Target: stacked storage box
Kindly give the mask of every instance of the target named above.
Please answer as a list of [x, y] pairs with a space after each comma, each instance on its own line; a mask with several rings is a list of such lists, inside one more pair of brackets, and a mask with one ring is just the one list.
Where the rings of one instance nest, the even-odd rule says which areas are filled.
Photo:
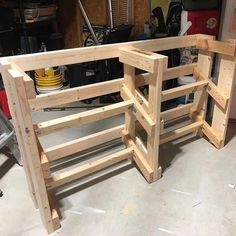
[[[184, 10], [182, 11], [181, 18], [181, 28], [180, 35], [204, 34], [212, 35], [214, 36], [218, 36], [220, 23], [220, 12], [221, 0], [211, 0], [207, 1], [199, 0], [198, 1], [194, 0], [182, 0]], [[197, 57], [198, 53], [196, 49], [192, 47], [187, 47], [189, 48], [184, 48], [181, 52], [181, 58], [180, 62], [182, 65], [197, 62]], [[191, 75], [186, 77], [182, 77], [178, 78], [178, 85], [184, 85], [195, 81]], [[177, 104], [181, 104], [191, 102], [192, 95], [177, 99]]]
[[184, 11], [182, 12], [181, 21], [181, 31], [187, 35], [200, 33], [205, 34], [217, 36], [219, 32], [220, 18], [220, 0], [208, 0], [207, 2], [202, 0], [197, 1], [195, 0], [182, 0]]

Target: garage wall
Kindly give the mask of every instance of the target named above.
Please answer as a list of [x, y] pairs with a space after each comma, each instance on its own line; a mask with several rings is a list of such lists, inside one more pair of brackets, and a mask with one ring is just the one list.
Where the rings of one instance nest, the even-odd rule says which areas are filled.
[[[59, 0], [59, 10], [60, 22], [61, 26], [65, 39], [65, 44], [66, 48], [80, 47], [83, 45], [82, 34], [82, 26], [84, 23], [80, 10], [78, 6], [77, 0], [69, 0], [65, 1], [63, 0]], [[144, 33], [144, 25], [146, 21], [150, 19], [151, 9], [150, 3], [151, 4], [150, 0], [133, 0], [133, 20], [132, 22], [134, 26], [133, 32], [132, 34], [134, 39], [138, 35]], [[109, 24], [109, 18], [107, 15], [107, 0], [101, 0], [97, 1], [93, 0], [82, 0], [83, 5], [91, 23], [98, 24]]]

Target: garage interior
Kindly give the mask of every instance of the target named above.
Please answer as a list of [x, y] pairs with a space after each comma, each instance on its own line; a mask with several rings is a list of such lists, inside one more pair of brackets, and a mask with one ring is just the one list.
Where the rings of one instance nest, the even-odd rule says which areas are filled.
[[207, 4], [202, 1], [185, 0], [179, 1], [146, 0], [58, 1], [51, 0], [31, 1], [0, 1], [0, 146], [0, 235], [120, 235], [234, 235], [236, 227], [235, 198], [235, 154], [236, 110], [234, 106], [236, 97], [235, 84], [236, 50], [236, 4], [233, 0], [211, 1]]

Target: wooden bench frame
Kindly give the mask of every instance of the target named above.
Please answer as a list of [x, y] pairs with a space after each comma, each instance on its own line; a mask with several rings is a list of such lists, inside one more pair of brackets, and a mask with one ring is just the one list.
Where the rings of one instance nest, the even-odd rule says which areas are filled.
[[[161, 167], [159, 163], [159, 145], [191, 133], [206, 136], [218, 149], [224, 146], [232, 94], [233, 81], [235, 74], [236, 46], [235, 41], [225, 42], [216, 42], [212, 36], [202, 35], [187, 36], [152, 40], [74, 49], [2, 58], [0, 59], [1, 72], [8, 97], [11, 112], [22, 157], [23, 164], [32, 198], [41, 215], [42, 220], [48, 233], [52, 232], [60, 227], [59, 217], [49, 193], [50, 190], [127, 159], [133, 160], [137, 165], [143, 175], [150, 184], [161, 177]], [[36, 95], [33, 80], [24, 72], [36, 69], [113, 58], [117, 56], [124, 65], [124, 78], [69, 89], [45, 95]], [[125, 124], [59, 145], [43, 150], [37, 136], [78, 125], [86, 124], [117, 115], [125, 112]], [[113, 93], [119, 91], [124, 101], [104, 107], [36, 124], [32, 122], [31, 112], [55, 106]], [[123, 150], [103, 158], [57, 175], [51, 174], [50, 162], [121, 137], [127, 148]], [[194, 46], [199, 49], [198, 63], [167, 69], [168, 57], [152, 52]], [[161, 111], [161, 102], [185, 95], [190, 93], [195, 93], [193, 103], [162, 112]], [[163, 81], [190, 74], [194, 74], [197, 81], [192, 84], [162, 91], [162, 85]], [[163, 124], [173, 119], [188, 114], [192, 120], [191, 124], [170, 132], [162, 132]], [[136, 134], [137, 124], [137, 120], [147, 133], [147, 142], [146, 149], [142, 150], [136, 142]], [[220, 71], [217, 85], [211, 81], [211, 72], [214, 53], [220, 54]], [[205, 122], [208, 94], [215, 100], [212, 124]], [[147, 98], [140, 92], [139, 86], [148, 85], [149, 93]], [[135, 67], [148, 72], [140, 75], [135, 75]]]

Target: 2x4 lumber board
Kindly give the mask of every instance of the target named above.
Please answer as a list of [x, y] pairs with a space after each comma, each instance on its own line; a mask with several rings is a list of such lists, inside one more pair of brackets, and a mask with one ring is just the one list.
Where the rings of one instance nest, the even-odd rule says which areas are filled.
[[51, 174], [50, 169], [50, 164], [46, 154], [44, 153], [46, 152], [42, 152], [41, 155], [41, 167], [43, 172], [44, 178], [49, 178]]
[[135, 79], [136, 81], [135, 74], [135, 67], [134, 67], [130, 65], [125, 63], [124, 66], [124, 82], [127, 87], [131, 92], [132, 93], [134, 94], [135, 88]]
[[141, 73], [143, 74], [136, 75], [135, 86], [137, 88], [144, 86], [150, 83], [149, 82], [150, 73]]
[[161, 119], [160, 124], [160, 134], [162, 134], [164, 130], [165, 126], [165, 123], [163, 119]]
[[161, 117], [160, 119], [161, 108], [162, 92], [161, 94], [162, 88], [162, 84], [164, 73], [167, 69], [168, 61], [168, 57], [164, 56], [160, 56], [160, 57], [156, 62], [156, 71], [152, 74], [151, 74], [149, 82], [149, 95], [148, 99], [149, 107], [148, 113], [154, 122], [155, 124], [153, 134], [148, 134], [147, 139], [147, 151], [148, 153], [147, 157], [147, 161], [154, 172], [153, 177], [153, 181], [160, 179], [162, 174], [161, 175], [162, 170], [160, 165], [159, 164], [159, 147], [160, 143], [161, 123]]
[[58, 212], [56, 208], [52, 208], [51, 206], [52, 210], [52, 220], [54, 228], [57, 229], [61, 227], [60, 225], [60, 221]]
[[198, 80], [206, 81], [208, 82], [207, 91], [210, 96], [211, 94], [211, 96], [220, 107], [224, 110], [226, 109], [229, 99], [229, 97], [228, 97], [208, 78], [202, 73], [200, 69], [196, 67], [194, 71], [194, 75], [197, 81]]
[[234, 57], [236, 56], [236, 45], [235, 43], [223, 42], [217, 41], [215, 40], [199, 39], [197, 41], [197, 48], [203, 50], [215, 53], [217, 53]]
[[15, 69], [8, 70], [10, 78], [14, 83], [13, 84], [12, 90], [15, 94], [17, 98], [15, 102], [17, 107], [19, 108], [17, 112], [19, 116], [18, 118], [21, 125], [23, 140], [26, 146], [25, 150], [26, 150], [28, 158], [29, 166], [30, 164], [31, 173], [35, 189], [36, 196], [39, 209], [42, 221], [43, 222], [48, 233], [52, 233], [56, 230], [55, 225], [59, 227], [59, 221], [57, 225], [52, 219], [52, 210], [49, 203], [49, 200], [43, 173], [41, 166], [40, 156], [37, 142], [35, 134], [31, 117], [30, 109], [28, 105], [28, 101], [25, 89], [23, 77], [20, 72]]
[[31, 174], [31, 172], [27, 159], [29, 158], [25, 149], [25, 146], [21, 130], [21, 125], [19, 121], [18, 110], [19, 109], [16, 104], [17, 99], [18, 99], [12, 87], [12, 79], [9, 75], [8, 70], [12, 68], [11, 67], [10, 63], [5, 59], [0, 59], [0, 67], [5, 89], [6, 89], [9, 106], [14, 126], [15, 132], [19, 146], [20, 153], [21, 155], [21, 159], [23, 164], [27, 182], [30, 194], [33, 202], [36, 208], [38, 208], [34, 185]]
[[[202, 121], [206, 119], [207, 108], [208, 100], [208, 93], [206, 90], [203, 90], [196, 92], [194, 95], [193, 107], [192, 110], [199, 115], [198, 120], [202, 120]], [[199, 50], [198, 59], [198, 61], [197, 65], [205, 76], [208, 78], [212, 77], [211, 76], [213, 61], [214, 53], [210, 52], [202, 51], [204, 50]], [[204, 136], [203, 135], [202, 129], [201, 131], [200, 128], [196, 134], [200, 136]], [[209, 36], [209, 39], [212, 40], [214, 39], [214, 36]], [[193, 119], [192, 119], [194, 121], [198, 121]]]
[[163, 56], [159, 56], [158, 54], [142, 50], [134, 48], [130, 49], [128, 49], [122, 50], [120, 52], [119, 59], [121, 63], [127, 64], [136, 68], [152, 73], [157, 70], [155, 61], [159, 59], [160, 57], [164, 57]]
[[140, 151], [146, 158], [147, 155], [147, 147], [146, 146], [140, 137], [141, 136], [136, 136], [135, 139], [135, 143], [137, 146], [137, 147]]
[[203, 121], [198, 121], [184, 127], [177, 129], [176, 130], [165, 133], [160, 136], [160, 144], [163, 144], [179, 138], [186, 135], [191, 133], [197, 130], [201, 127], [203, 126]]
[[31, 77], [22, 70], [18, 65], [13, 62], [11, 63], [11, 67], [17, 70], [22, 74], [25, 84], [25, 88], [28, 100], [29, 99], [37, 98], [36, 97], [36, 95], [34, 82]]
[[203, 132], [210, 141], [215, 147], [220, 148], [221, 146], [222, 141], [223, 141], [219, 134], [217, 134], [213, 128], [205, 121], [204, 120], [202, 130]]
[[128, 130], [125, 130], [121, 133], [123, 133], [123, 140], [124, 144], [128, 147], [132, 147], [134, 151], [133, 161], [135, 162], [138, 167], [145, 178], [149, 183], [153, 182], [153, 174], [154, 172], [148, 163], [146, 158], [143, 154], [139, 149], [136, 144], [131, 138], [129, 134]]
[[69, 128], [76, 126], [88, 124], [94, 122], [118, 115], [125, 112], [133, 106], [133, 101], [129, 100], [125, 101], [110, 105], [86, 111], [71, 115], [63, 117], [58, 118], [44, 122], [39, 123], [34, 126], [35, 130], [38, 135], [43, 135], [51, 133], [62, 129]]
[[46, 108], [54, 107], [60, 105], [83, 100], [108, 94], [114, 93], [120, 91], [120, 88], [123, 81], [123, 79], [117, 79], [115, 80], [114, 80], [87, 85], [60, 91], [54, 93], [48, 94], [39, 95], [34, 99], [29, 99], [29, 102], [31, 110], [34, 111], [40, 110]]
[[48, 192], [49, 203], [52, 210], [52, 219], [55, 230], [56, 228], [60, 228], [60, 223], [58, 211], [57, 212], [58, 207], [55, 203], [54, 198], [52, 195], [54, 193], [49, 191]]
[[[117, 79], [109, 81], [92, 84], [64, 90], [53, 93], [47, 94], [39, 95], [35, 98], [28, 93], [29, 103], [32, 111], [43, 110], [41, 109], [53, 107], [87, 99], [117, 92], [119, 92], [122, 84], [124, 83], [124, 79], [122, 77], [121, 79]], [[186, 68], [183, 70], [182, 66], [168, 69], [164, 74], [164, 79], [166, 74], [165, 80], [178, 77], [180, 75], [188, 75], [190, 71], [193, 73], [193, 68], [192, 64], [184, 67]], [[136, 75], [135, 84], [136, 82], [136, 87], [147, 85], [149, 82], [149, 73], [145, 73], [141, 75]], [[183, 71], [183, 73], [180, 72]]]
[[182, 48], [186, 47], [195, 46], [198, 38], [208, 39], [208, 35], [188, 35], [190, 36], [173, 37], [162, 39], [157, 39], [115, 44], [95, 46], [91, 47], [71, 49], [49, 52], [31, 54], [11, 57], [9, 57], [9, 62], [15, 62], [22, 70], [27, 71], [33, 70], [41, 68], [45, 68], [57, 66], [81, 63], [119, 57], [120, 50], [132, 47], [154, 52], [178, 48]]
[[78, 179], [86, 176], [98, 171], [127, 159], [132, 159], [133, 157], [133, 152], [134, 154], [133, 148], [127, 148], [123, 150], [110, 155], [100, 159], [94, 161], [64, 172], [60, 174], [54, 175], [49, 179], [47, 181], [47, 187], [51, 189], [56, 188], [71, 182]]
[[[129, 88], [130, 93], [134, 95], [135, 91], [135, 68], [130, 65], [126, 64], [124, 64], [124, 83], [127, 87], [128, 90]], [[131, 110], [127, 110], [129, 111], [125, 112], [125, 126], [128, 131], [129, 129], [129, 132], [132, 138], [135, 138], [136, 132], [136, 122], [135, 124], [136, 119], [134, 115]]]
[[144, 109], [138, 102], [134, 96], [124, 84], [121, 89], [121, 97], [125, 100], [132, 100], [134, 104], [133, 107], [132, 112], [136, 118], [140, 123], [146, 131], [148, 134], [152, 135], [153, 127], [154, 129], [155, 124], [152, 119], [151, 119], [149, 115]]
[[50, 164], [48, 159], [47, 156], [46, 156], [42, 146], [38, 137], [37, 135], [36, 137], [37, 145], [39, 152], [40, 156], [41, 166], [43, 172], [44, 178], [49, 178], [51, 174], [50, 169]]
[[[194, 73], [194, 69], [197, 65], [197, 63], [192, 63], [192, 64], [177, 66], [178, 67], [169, 68], [165, 71], [164, 72], [163, 81], [165, 81], [177, 78], [181, 76], [186, 76]], [[145, 73], [137, 75], [136, 76], [136, 88], [139, 87], [146, 85], [149, 83], [149, 79], [150, 73]]]
[[134, 150], [134, 154], [133, 159], [143, 175], [147, 181], [148, 183], [152, 183], [154, 180], [154, 170], [152, 169], [147, 161], [147, 160], [143, 154], [134, 142], [131, 143], [133, 143], [132, 146]]
[[54, 161], [73, 154], [76, 153], [86, 150], [95, 146], [100, 145], [102, 144], [121, 137], [121, 133], [124, 128], [124, 124], [104, 131], [99, 132], [74, 140], [58, 145], [48, 148], [44, 150], [45, 154], [50, 162]]
[[217, 85], [220, 90], [224, 91], [225, 95], [230, 98], [229, 99], [229, 100], [227, 108], [223, 111], [222, 110], [217, 103], [214, 106], [212, 125], [212, 127], [215, 131], [215, 132], [219, 134], [222, 141], [220, 148], [224, 147], [228, 124], [229, 114], [231, 106], [233, 88], [235, 76], [236, 62], [236, 58], [230, 58], [226, 56], [222, 56], [220, 60], [220, 68], [218, 80], [218, 84]]
[[147, 112], [148, 110], [149, 104], [147, 100], [144, 96], [139, 88], [136, 88], [135, 93], [135, 97], [139, 103]]
[[[163, 81], [167, 81], [181, 76], [186, 76], [194, 73], [194, 69], [197, 65], [197, 63], [193, 63], [191, 64], [183, 65], [171, 68], [169, 68], [165, 71], [164, 72]], [[149, 79], [150, 73], [141, 73], [143, 74], [136, 75], [136, 87], [140, 87], [148, 84], [149, 83]]]
[[165, 81], [169, 80], [183, 76], [185, 76], [193, 74], [194, 70], [194, 69], [197, 65], [197, 63], [191, 63], [193, 64], [182, 65], [180, 66], [167, 69], [164, 73], [164, 76], [163, 81]]
[[168, 121], [177, 119], [188, 114], [190, 114], [191, 109], [193, 105], [193, 103], [189, 103], [189, 104], [182, 105], [172, 109], [162, 112], [161, 113], [161, 120], [164, 120], [164, 122], [168, 122]]
[[195, 93], [196, 92], [205, 89], [207, 87], [208, 83], [207, 81], [199, 81], [197, 82], [193, 82], [195, 83], [185, 85], [171, 89], [166, 90], [162, 92], [162, 102], [170, 100], [178, 97], [185, 96], [187, 94]]

